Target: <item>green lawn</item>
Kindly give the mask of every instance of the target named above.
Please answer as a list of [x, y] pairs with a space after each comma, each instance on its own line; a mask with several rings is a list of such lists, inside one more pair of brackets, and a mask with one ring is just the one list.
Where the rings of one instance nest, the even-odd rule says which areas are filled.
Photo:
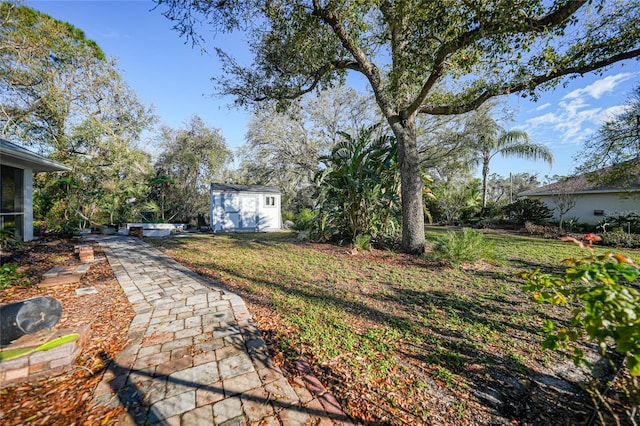
[[[358, 422], [423, 424], [469, 422], [473, 424], [498, 424], [514, 420], [526, 424], [584, 423], [591, 414], [587, 398], [572, 381], [563, 380], [576, 370], [565, 358], [540, 350], [542, 320], [549, 318], [563, 318], [564, 311], [535, 303], [521, 289], [521, 281], [513, 275], [523, 269], [556, 269], [563, 258], [582, 254], [580, 249], [568, 243], [491, 233], [485, 236], [495, 245], [497, 261], [453, 268], [429, 261], [428, 253], [423, 259], [382, 251], [353, 254], [346, 248], [326, 245], [298, 244], [290, 233], [213, 235], [148, 240], [178, 260], [243, 296], [272, 348], [289, 368], [301, 355], [308, 359], [322, 380], [343, 403], [345, 411]], [[426, 240], [431, 244], [445, 229], [428, 227]], [[638, 252], [624, 251], [629, 256], [638, 261]]]

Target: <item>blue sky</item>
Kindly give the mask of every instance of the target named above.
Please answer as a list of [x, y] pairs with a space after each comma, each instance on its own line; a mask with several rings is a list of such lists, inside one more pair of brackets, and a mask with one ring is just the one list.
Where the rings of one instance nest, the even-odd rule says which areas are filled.
[[[227, 143], [234, 150], [243, 144], [249, 115], [246, 111], [228, 107], [233, 99], [210, 96], [215, 90], [210, 78], [219, 73], [219, 63], [216, 56], [203, 53], [180, 38], [177, 32], [171, 30], [171, 22], [162, 16], [158, 10], [152, 11], [154, 4], [149, 0], [127, 1], [26, 1], [27, 5], [82, 29], [88, 38], [95, 40], [109, 56], [115, 57], [125, 79], [145, 104], [154, 106], [161, 123], [178, 128], [194, 114], [199, 115], [208, 125], [219, 128]], [[590, 75], [570, 81], [566, 87], [559, 86], [553, 91], [543, 93], [535, 103], [513, 95], [507, 99], [515, 114], [515, 121], [502, 124], [507, 128], [518, 128], [528, 131], [532, 141], [545, 144], [554, 152], [555, 162], [552, 168], [544, 164], [520, 160], [496, 158], [491, 164], [491, 171], [506, 176], [511, 172], [538, 173], [540, 177], [556, 174], [567, 175], [578, 165], [573, 159], [583, 144], [611, 114], [620, 111], [634, 86], [640, 84], [640, 67], [637, 61], [628, 61], [609, 69], [602, 76]], [[245, 41], [235, 35], [217, 34], [213, 45], [219, 46], [244, 61], [249, 59]]]

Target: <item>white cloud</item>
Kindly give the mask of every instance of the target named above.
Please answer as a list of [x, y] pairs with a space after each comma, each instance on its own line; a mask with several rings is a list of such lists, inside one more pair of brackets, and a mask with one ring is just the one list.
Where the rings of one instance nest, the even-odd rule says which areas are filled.
[[611, 120], [617, 116], [631, 109], [631, 105], [618, 105], [614, 106], [604, 109], [600, 115], [598, 124], [602, 124], [606, 121]]
[[536, 111], [540, 111], [547, 108], [551, 106], [551, 103], [548, 103], [548, 102], [536, 107], [535, 109]]
[[[619, 73], [601, 79], [583, 88], [574, 90], [563, 97], [558, 103], [555, 111], [532, 117], [525, 122], [525, 130], [531, 133], [546, 132], [552, 129], [556, 134], [556, 142], [575, 144], [579, 144], [596, 132], [599, 127], [606, 121], [625, 111], [628, 107], [624, 105], [608, 105], [601, 97], [607, 93], [614, 92], [621, 83], [638, 75], [638, 73]], [[546, 110], [553, 107], [549, 102], [535, 107], [536, 111]]]
[[598, 121], [602, 108], [595, 108], [582, 111], [567, 110], [563, 116], [562, 122], [556, 125], [555, 129], [562, 133], [561, 137], [563, 142], [578, 143], [585, 139], [587, 135], [586, 128], [589, 124]]
[[546, 124], [556, 124], [562, 122], [562, 117], [551, 112], [546, 114], [526, 120], [526, 127], [535, 127]]
[[599, 99], [604, 94], [612, 92], [619, 84], [634, 77], [634, 73], [620, 73], [615, 75], [606, 77], [596, 81], [593, 83], [583, 88], [574, 90], [562, 98], [565, 99], [575, 99], [587, 95], [595, 99]]
[[594, 132], [588, 126], [598, 125], [611, 114], [618, 110], [618, 107], [612, 107], [604, 110], [601, 108], [587, 108], [589, 105], [581, 99], [575, 99], [570, 102], [560, 102], [556, 111], [548, 113], [528, 119], [525, 123], [525, 129], [530, 132], [537, 131], [541, 129], [552, 129], [557, 132], [559, 141], [565, 143], [579, 143]]
[[579, 113], [577, 112], [581, 109], [590, 106], [583, 98], [576, 98], [568, 102], [560, 102], [559, 105], [566, 113], [570, 117], [574, 116]]

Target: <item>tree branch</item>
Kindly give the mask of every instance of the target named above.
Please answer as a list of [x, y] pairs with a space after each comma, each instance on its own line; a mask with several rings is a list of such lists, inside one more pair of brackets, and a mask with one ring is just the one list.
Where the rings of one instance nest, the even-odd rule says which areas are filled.
[[529, 29], [536, 32], [541, 31], [551, 26], [554, 26], [566, 20], [585, 4], [586, 4], [588, 0], [570, 0], [563, 7], [545, 16], [537, 18], [528, 19], [524, 22], [528, 23]]
[[433, 115], [442, 115], [461, 114], [476, 109], [486, 101], [491, 98], [496, 96], [520, 92], [527, 89], [538, 86], [549, 81], [574, 74], [584, 74], [613, 64], [622, 60], [636, 58], [640, 56], [640, 49], [635, 49], [630, 51], [621, 53], [593, 63], [582, 66], [574, 67], [569, 67], [533, 77], [527, 81], [521, 82], [514, 82], [486, 90], [470, 102], [458, 105], [445, 105], [433, 106], [423, 105], [418, 112]]
[[369, 81], [377, 102], [385, 116], [390, 117], [396, 115], [383, 89], [384, 85], [381, 78], [379, 69], [368, 59], [364, 51], [353, 42], [346, 29], [341, 22], [340, 17], [336, 16], [334, 11], [323, 9], [320, 0], [313, 0], [313, 14], [321, 19], [331, 27], [345, 49], [350, 52], [358, 65], [358, 68], [350, 68], [363, 74]]
[[[302, 87], [299, 87], [295, 90], [293, 90], [285, 95], [280, 97], [281, 99], [290, 100], [298, 98], [305, 94], [314, 90], [319, 84], [323, 76], [335, 69], [349, 69], [360, 72], [360, 67], [358, 62], [342, 60], [340, 61], [334, 61], [319, 68], [312, 76], [312, 80], [306, 88]], [[268, 95], [256, 97], [253, 100], [257, 102], [265, 101], [273, 98]]]
[[[411, 115], [417, 111], [422, 112], [420, 108], [437, 81], [443, 75], [443, 67], [446, 60], [451, 54], [460, 50], [485, 37], [497, 34], [506, 33], [513, 31], [513, 27], [505, 26], [504, 22], [493, 22], [489, 24], [480, 24], [479, 27], [464, 33], [454, 40], [446, 43], [442, 44], [438, 50], [432, 71], [423, 85], [419, 94], [407, 109], [402, 112], [403, 117]], [[574, 1], [570, 1], [561, 8], [544, 16], [537, 18], [524, 19], [524, 29], [514, 33], [522, 33], [529, 32], [534, 33], [542, 31], [548, 28], [562, 23], [587, 2], [587, 0], [578, 0]], [[476, 9], [476, 13], [480, 12]]]

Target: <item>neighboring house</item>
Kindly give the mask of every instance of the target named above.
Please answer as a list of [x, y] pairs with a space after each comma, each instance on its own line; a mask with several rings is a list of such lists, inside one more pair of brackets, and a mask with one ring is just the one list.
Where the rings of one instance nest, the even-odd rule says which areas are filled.
[[561, 214], [564, 220], [571, 218], [577, 218], [579, 222], [593, 224], [597, 224], [603, 220], [606, 215], [614, 215], [614, 212], [640, 212], [640, 188], [637, 184], [605, 185], [592, 182], [589, 177], [599, 173], [597, 171], [592, 174], [584, 174], [569, 178], [565, 180], [522, 192], [517, 196], [537, 199], [545, 203], [554, 214], [554, 218], [559, 219]]
[[255, 185], [241, 185], [212, 183], [210, 193], [210, 217], [211, 227], [214, 232], [221, 231], [273, 231], [281, 229], [281, 193], [274, 187]]
[[16, 239], [20, 241], [31, 241], [33, 237], [33, 214], [32, 191], [33, 174], [39, 172], [70, 171], [67, 167], [0, 138], [0, 166], [1, 170], [0, 187], [0, 230], [12, 230]]

